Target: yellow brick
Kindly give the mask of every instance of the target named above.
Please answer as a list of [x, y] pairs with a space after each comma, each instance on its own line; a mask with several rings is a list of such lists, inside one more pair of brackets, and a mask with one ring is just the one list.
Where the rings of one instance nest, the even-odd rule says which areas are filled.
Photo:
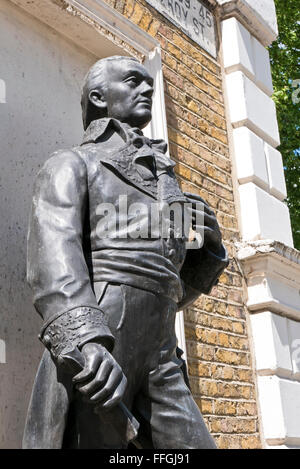
[[154, 35], [155, 37], [160, 26], [160, 22], [156, 20], [153, 20], [148, 31], [149, 34], [154, 37]]
[[211, 372], [210, 367], [208, 364], [204, 364], [200, 362], [191, 361], [192, 362], [189, 362], [188, 370], [189, 368], [189, 373], [191, 376], [204, 377], [209, 377], [211, 376]]
[[229, 347], [230, 345], [230, 340], [227, 334], [223, 333], [218, 333], [218, 337], [217, 344], [224, 347]]
[[257, 414], [257, 410], [256, 405], [254, 402], [238, 402], [237, 405], [237, 414], [240, 415], [246, 415], [253, 416]]
[[144, 10], [139, 4], [135, 2], [135, 4], [133, 12], [131, 16], [130, 17], [130, 21], [131, 21], [136, 24], [138, 24], [142, 17], [144, 12]]
[[136, 1], [134, 0], [126, 0], [124, 14], [127, 18], [129, 18], [133, 12]]
[[245, 436], [241, 441], [241, 448], [244, 449], [259, 449], [261, 448], [261, 444], [260, 439], [258, 435], [254, 436]]
[[217, 301], [219, 302], [215, 302], [215, 309], [214, 309], [217, 313], [225, 315], [226, 313], [227, 306], [225, 302]]
[[257, 425], [256, 420], [241, 419], [233, 417], [217, 418], [212, 417], [211, 422], [211, 431], [215, 433], [255, 433]]
[[182, 165], [178, 165], [177, 173], [181, 176], [189, 180], [190, 180], [191, 176], [191, 170], [188, 168]]
[[212, 414], [213, 412], [213, 402], [212, 400], [200, 399], [196, 398], [195, 400], [202, 414]]
[[235, 336], [228, 336], [229, 343], [229, 347], [232, 348], [243, 350], [248, 350], [249, 346], [248, 345], [248, 341], [247, 339]]
[[218, 349], [216, 352], [216, 359], [221, 362], [236, 365], [248, 365], [249, 359], [248, 355], [245, 354], [240, 352], [235, 352], [223, 349]]
[[169, 52], [173, 55], [174, 55], [180, 62], [182, 58], [182, 54], [180, 49], [169, 42], [167, 47]]
[[189, 147], [189, 142], [187, 138], [182, 136], [181, 134], [176, 132], [172, 129], [168, 128], [169, 139], [175, 142], [179, 145], [183, 146], [183, 147], [188, 149]]
[[[213, 317], [211, 321], [211, 325], [213, 328], [220, 329], [228, 331], [231, 331], [232, 329], [232, 322], [228, 320], [221, 318], [217, 317]], [[219, 303], [221, 304], [218, 305], [222, 305], [223, 309], [226, 311], [226, 304]], [[215, 308], [215, 311], [217, 311], [217, 308]], [[224, 304], [224, 308], [223, 306]]]
[[194, 327], [186, 326], [185, 329], [185, 335], [186, 339], [190, 339], [195, 340], [197, 338], [196, 333], [196, 331]]
[[199, 111], [199, 104], [198, 104], [194, 101], [190, 99], [189, 99], [187, 104], [188, 108], [189, 109], [193, 112], [198, 113]]
[[203, 69], [203, 77], [209, 82], [216, 87], [220, 89], [222, 88], [222, 84], [221, 80], [214, 75], [213, 75], [209, 72], [207, 70]]
[[218, 399], [215, 403], [215, 414], [218, 415], [235, 415], [236, 413], [236, 403], [234, 403], [230, 401], [218, 401]]
[[232, 324], [232, 328], [233, 332], [240, 334], [244, 334], [244, 327], [243, 323], [237, 322], [233, 322]]
[[214, 358], [214, 348], [213, 346], [209, 346], [187, 340], [187, 350], [188, 356], [192, 357], [199, 358], [206, 361], [212, 361]]
[[192, 173], [191, 171], [191, 182], [192, 182], [197, 185], [202, 186], [203, 182], [203, 178], [200, 174], [193, 171]]
[[252, 371], [247, 369], [238, 369], [236, 372], [236, 379], [239, 381], [252, 382], [253, 378], [252, 375]]
[[[175, 59], [170, 55], [166, 53], [163, 53], [163, 63], [164, 63], [174, 70], [176, 71], [177, 67], [177, 63]], [[176, 92], [177, 95], [175, 99], [178, 99], [178, 91], [176, 90], [177, 94]]]
[[148, 12], [144, 12], [144, 13], [139, 23], [139, 25], [143, 30], [147, 31], [148, 28], [152, 20], [152, 15]]
[[212, 376], [214, 379], [218, 379], [233, 380], [234, 376], [234, 370], [232, 367], [228, 366], [218, 365], [214, 364], [211, 366]]
[[218, 449], [241, 449], [241, 438], [234, 435], [226, 436], [228, 435], [223, 435], [219, 436], [216, 436], [215, 439]]
[[224, 132], [216, 128], [211, 127], [211, 133], [210, 131], [211, 136], [215, 138], [220, 141], [226, 145], [228, 144], [227, 134]]

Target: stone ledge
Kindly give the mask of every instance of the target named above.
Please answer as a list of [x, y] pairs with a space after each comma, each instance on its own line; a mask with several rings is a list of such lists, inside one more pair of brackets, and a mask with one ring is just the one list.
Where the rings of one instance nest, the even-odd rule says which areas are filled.
[[218, 0], [219, 7], [218, 12], [222, 20], [232, 17], [236, 17], [265, 47], [269, 45], [278, 37], [278, 30], [275, 6], [273, 0]]
[[259, 240], [257, 241], [236, 243], [236, 247], [238, 248], [238, 256], [239, 260], [247, 259], [258, 254], [262, 254], [275, 253], [284, 258], [289, 262], [297, 264], [300, 266], [300, 251], [294, 248], [287, 246], [279, 241], [271, 240]]
[[237, 253], [237, 258], [244, 274], [248, 289], [248, 295], [247, 306], [250, 312], [256, 312], [266, 310], [300, 321], [300, 252], [292, 247], [289, 247], [280, 242], [272, 240], [261, 240], [240, 243], [236, 243]]

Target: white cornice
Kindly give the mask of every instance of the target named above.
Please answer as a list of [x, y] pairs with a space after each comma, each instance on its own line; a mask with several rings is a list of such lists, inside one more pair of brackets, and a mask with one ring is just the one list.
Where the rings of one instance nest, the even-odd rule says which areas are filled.
[[279, 242], [272, 240], [263, 240], [244, 243], [237, 243], [237, 258], [242, 268], [248, 289], [248, 296], [247, 305], [249, 310], [253, 312], [268, 310], [300, 321], [300, 252]]
[[269, 45], [278, 37], [278, 30], [274, 0], [217, 0], [219, 5], [218, 14], [222, 20], [232, 17], [236, 17], [265, 47]]
[[[102, 0], [9, 0], [11, 1], [35, 17], [53, 28], [70, 39], [79, 46], [88, 50], [98, 57], [103, 55], [103, 50], [108, 50], [110, 55], [118, 54], [118, 48], [122, 45], [125, 49], [131, 46], [134, 51], [146, 56], [154, 49], [159, 46], [158, 41], [153, 38], [118, 12], [110, 7]], [[109, 31], [109, 38], [105, 37]]]
[[300, 265], [300, 251], [294, 248], [287, 246], [280, 242], [273, 240], [258, 240], [258, 241], [238, 243], [236, 244], [238, 248], [240, 260], [247, 259], [251, 257], [259, 254], [276, 253], [287, 261], [293, 263]]

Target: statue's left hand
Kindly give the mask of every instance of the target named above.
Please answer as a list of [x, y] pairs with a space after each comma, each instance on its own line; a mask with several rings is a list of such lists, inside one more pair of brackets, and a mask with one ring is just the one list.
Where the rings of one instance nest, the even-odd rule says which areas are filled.
[[[203, 199], [199, 196], [191, 193], [185, 192], [184, 195], [188, 198], [190, 203], [192, 203], [191, 211], [192, 217], [192, 227], [194, 231], [201, 233], [204, 237], [204, 243], [203, 245], [213, 252], [217, 254], [220, 250], [222, 246], [222, 238], [219, 226], [214, 212]], [[197, 224], [197, 220], [200, 220], [204, 223], [200, 225]]]

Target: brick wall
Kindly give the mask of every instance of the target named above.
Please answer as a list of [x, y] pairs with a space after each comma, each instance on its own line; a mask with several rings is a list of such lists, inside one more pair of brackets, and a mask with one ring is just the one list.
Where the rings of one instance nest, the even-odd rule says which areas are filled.
[[143, 0], [105, 0], [109, 4], [159, 41], [162, 49], [163, 68], [169, 139], [171, 156], [177, 163], [177, 173], [183, 189], [201, 195], [216, 212], [226, 246], [232, 259], [229, 266], [209, 296], [202, 296], [185, 313], [185, 322], [190, 380], [193, 394], [201, 410], [209, 428], [220, 448], [260, 448], [256, 395], [246, 319], [246, 312], [243, 302], [242, 278], [234, 260], [234, 243], [239, 237], [232, 184], [231, 162], [229, 153], [220, 65], [194, 43], [177, 28]]

